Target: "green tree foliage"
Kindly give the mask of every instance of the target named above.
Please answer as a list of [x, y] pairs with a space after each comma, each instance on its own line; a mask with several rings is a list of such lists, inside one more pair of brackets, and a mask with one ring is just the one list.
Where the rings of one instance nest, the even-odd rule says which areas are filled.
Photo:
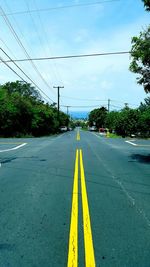
[[[25, 83], [18, 81], [14, 82], [9, 82], [5, 84], [0, 86], [0, 136], [14, 136], [31, 135], [38, 136], [47, 135], [58, 131], [59, 125], [57, 118], [57, 110], [55, 105], [46, 104], [42, 101], [39, 93], [29, 83]], [[60, 112], [60, 120], [67, 125], [68, 121], [68, 116], [62, 112]]]
[[147, 11], [150, 11], [150, 0], [141, 0], [144, 2], [144, 6]]
[[[144, 89], [146, 93], [150, 92], [150, 25], [142, 32], [139, 33], [141, 34], [137, 37], [133, 37], [131, 42], [132, 44], [131, 53], [132, 61], [129, 68], [131, 71], [140, 75], [137, 79], [138, 83], [143, 85]], [[150, 0], [142, 0], [144, 3], [145, 9], [148, 11], [150, 11]]]
[[[123, 137], [127, 136], [131, 136], [133, 134], [140, 136], [146, 137], [150, 136], [150, 97], [148, 97], [143, 101], [145, 102], [140, 104], [139, 108], [135, 109], [131, 109], [128, 107], [126, 107], [120, 111], [112, 111], [108, 113], [106, 109], [104, 113], [103, 122], [100, 123], [102, 124], [97, 124], [99, 128], [100, 127], [108, 128], [110, 132], [114, 131], [119, 135], [123, 136]], [[96, 123], [100, 121], [101, 116], [101, 112], [99, 110], [95, 109], [96, 110], [91, 111], [89, 115], [89, 126], [93, 126], [93, 121], [97, 122]]]
[[140, 75], [137, 79], [139, 84], [142, 84], [146, 93], [150, 92], [150, 26], [148, 26], [148, 27], [145, 31], [141, 32], [140, 33], [139, 37], [133, 37], [132, 40], [132, 44], [131, 53], [132, 61], [130, 65], [130, 69], [131, 71]]
[[139, 107], [140, 114], [139, 123], [139, 131], [141, 134], [142, 135], [146, 136], [150, 136], [150, 97], [148, 97], [145, 99], [145, 103], [141, 103]]
[[105, 127], [108, 128], [109, 128], [110, 133], [111, 132], [114, 130], [115, 130], [119, 115], [119, 112], [115, 111], [112, 111], [108, 113], [106, 117], [105, 123]]
[[146, 97], [144, 101], [146, 102], [144, 103], [141, 102], [140, 107], [139, 105], [139, 109], [142, 113], [142, 111], [150, 110], [150, 97], [147, 97], [147, 99]]
[[131, 134], [133, 134], [137, 133], [138, 129], [139, 113], [140, 112], [136, 109], [132, 109], [126, 108], [119, 112], [117, 121], [116, 122], [115, 129], [116, 133], [123, 136], [123, 137], [127, 136], [131, 136]]
[[107, 109], [105, 107], [101, 107], [101, 108], [94, 109], [94, 110], [90, 112], [89, 117], [89, 126], [96, 125], [97, 128], [102, 127], [104, 127], [107, 114]]

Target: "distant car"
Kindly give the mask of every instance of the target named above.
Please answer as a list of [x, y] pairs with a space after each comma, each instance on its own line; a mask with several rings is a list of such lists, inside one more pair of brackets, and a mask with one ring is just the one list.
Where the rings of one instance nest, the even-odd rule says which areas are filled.
[[67, 131], [67, 127], [65, 126], [61, 126], [60, 129], [61, 132], [66, 132]]
[[93, 127], [89, 127], [89, 131], [96, 131], [96, 126], [91, 126]]
[[99, 132], [100, 136], [106, 136], [107, 134], [107, 129], [105, 128], [99, 128]]

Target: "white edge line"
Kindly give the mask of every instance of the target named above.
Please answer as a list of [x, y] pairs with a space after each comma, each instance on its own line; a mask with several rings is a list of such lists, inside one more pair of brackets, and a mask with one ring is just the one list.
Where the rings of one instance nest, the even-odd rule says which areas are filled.
[[91, 133], [94, 135], [99, 138], [100, 136], [95, 133]]
[[24, 143], [20, 145], [9, 149], [4, 150], [0, 150], [0, 154], [2, 152], [6, 152], [19, 149], [20, 148], [28, 144], [26, 143]]
[[138, 146], [138, 145], [130, 141], [125, 141], [125, 142], [130, 144], [134, 146]]

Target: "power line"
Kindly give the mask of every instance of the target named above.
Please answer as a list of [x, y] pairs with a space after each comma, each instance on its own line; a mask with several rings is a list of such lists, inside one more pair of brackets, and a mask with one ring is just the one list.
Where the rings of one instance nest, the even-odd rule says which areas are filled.
[[0, 59], [2, 63], [3, 63], [11, 70], [23, 81], [26, 83], [27, 83], [16, 71], [7, 64], [7, 62], [5, 62], [2, 58], [1, 56]]
[[29, 55], [26, 49], [18, 36], [10, 22], [7, 17], [7, 16], [3, 10], [1, 6], [0, 5], [0, 9], [3, 15], [3, 17], [7, 25], [14, 36], [19, 45], [22, 49], [23, 50], [25, 55], [26, 55], [28, 59], [26, 60], [30, 61], [31, 64], [34, 69], [46, 85], [51, 91], [52, 89], [43, 77], [42, 75], [32, 60]]
[[[108, 99], [102, 99], [104, 100], [100, 99], [92, 99], [78, 98], [72, 97], [61, 95], [61, 98], [72, 99], [73, 100], [82, 101], [97, 102], [107, 102], [108, 104]], [[123, 100], [125, 101], [117, 100], [112, 100], [111, 98], [111, 102], [116, 102], [121, 104], [122, 102], [123, 104], [127, 101]], [[129, 105], [135, 106], [139, 106], [137, 104], [129, 103]], [[111, 104], [110, 106], [112, 106]], [[116, 105], [115, 107], [117, 107]]]
[[[129, 54], [132, 52], [126, 51], [118, 51], [120, 52], [115, 52], [99, 53], [86, 54], [72, 55], [59, 56], [49, 57], [38, 57], [40, 58], [21, 59], [13, 60], [16, 62], [34, 61], [51, 60], [65, 59], [76, 58], [93, 57], [102, 56], [119, 55], [125, 54]], [[10, 60], [6, 60], [8, 61], [4, 61], [7, 62], [11, 62]]]
[[[33, 26], [38, 37], [40, 46], [42, 47], [42, 41], [41, 36], [38, 31], [37, 28], [36, 24], [35, 23], [34, 19], [29, 9], [29, 5], [27, 0], [24, 0], [25, 4], [26, 4], [27, 8], [29, 11], [29, 15], [31, 19]], [[46, 72], [45, 74], [47, 79], [48, 79], [48, 76]], [[46, 52], [45, 49], [45, 47], [43, 47], [44, 52]], [[51, 87], [51, 90], [53, 91], [54, 95], [55, 93], [52, 89]], [[46, 57], [46, 53], [44, 53], [45, 55]], [[48, 86], [49, 88], [49, 85]]]
[[65, 105], [61, 105], [61, 107], [69, 107], [67, 106], [74, 108], [89, 108], [96, 107], [100, 107], [100, 105], [96, 105], [88, 106], [79, 106]]
[[109, 101], [105, 99], [106, 100], [96, 99], [89, 99], [77, 98], [66, 96], [61, 95], [61, 97], [74, 100], [81, 101], [91, 101], [102, 102]]
[[[42, 32], [43, 34], [42, 35], [45, 40], [47, 44], [47, 48], [46, 55], [47, 57], [47, 50], [48, 52], [48, 53], [53, 55], [52, 46], [51, 48], [50, 43], [47, 36], [48, 36], [47, 29], [46, 31], [45, 26], [42, 20], [40, 12], [37, 11], [38, 20], [41, 26]], [[52, 66], [51, 64], [51, 68], [53, 67], [54, 74], [59, 83], [61, 82], [63, 84], [62, 78], [60, 74], [60, 72], [55, 62], [54, 62]], [[38, 8], [36, 0], [34, 0], [34, 5], [35, 3], [36, 8]]]
[[1, 37], [0, 40], [7, 49], [9, 52], [9, 54], [10, 52], [13, 56], [15, 60], [16, 58], [12, 51], [7, 45]]
[[[47, 96], [47, 94], [45, 94], [45, 93], [32, 79], [18, 66], [10, 57], [1, 47], [0, 49], [8, 58], [9, 58], [20, 71], [34, 84], [39, 90], [40, 91], [51, 101], [54, 102], [52, 99]], [[13, 71], [20, 79], [26, 83], [27, 83], [16, 71], [7, 64], [7, 62], [6, 62], [1, 58], [0, 58], [2, 62], [6, 65], [7, 65], [7, 67]]]
[[109, 105], [112, 107], [118, 108], [122, 109], [123, 107], [118, 106], [114, 105]]
[[[41, 12], [46, 12], [54, 10], [64, 9], [73, 8], [81, 7], [92, 6], [106, 3], [117, 2], [122, 1], [120, 0], [108, 0], [104, 1], [101, 1], [85, 3], [70, 5], [61, 6], [55, 7], [46, 8], [38, 9], [33, 9], [29, 10], [19, 11], [8, 13], [5, 14], [9, 16], [13, 15], [28, 14], [29, 12], [31, 13], [38, 12], [36, 11]], [[0, 14], [0, 16], [5, 16], [2, 14]]]
[[[27, 40], [25, 35], [23, 33], [22, 29], [20, 28], [20, 24], [18, 24], [18, 22], [15, 17], [15, 16], [12, 15], [12, 17], [16, 26], [19, 31], [20, 35], [23, 37], [26, 42], [26, 43], [30, 49], [30, 51], [32, 51], [33, 53], [33, 51], [29, 44], [28, 40]], [[13, 55], [13, 56], [16, 60], [16, 57], [14, 57], [13, 52], [8, 48], [9, 47], [5, 45], [7, 44], [3, 42], [5, 41], [2, 41], [7, 48], [10, 54]], [[11, 11], [10, 7], [7, 2], [7, 0], [5, 0], [5, 4], [7, 8], [7, 9]], [[25, 67], [24, 68], [26, 72], [27, 74], [28, 72]]]

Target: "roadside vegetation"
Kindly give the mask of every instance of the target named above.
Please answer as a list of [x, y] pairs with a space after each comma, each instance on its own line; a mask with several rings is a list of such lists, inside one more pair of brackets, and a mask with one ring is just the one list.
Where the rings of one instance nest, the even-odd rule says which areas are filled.
[[[130, 70], [135, 73], [139, 75], [137, 78], [137, 83], [143, 85], [145, 92], [148, 93], [150, 92], [150, 25], [149, 25], [141, 32], [140, 32], [139, 36], [135, 36], [133, 37], [131, 42], [132, 44], [131, 52], [131, 56], [132, 60], [130, 66]], [[144, 3], [145, 10], [149, 12], [150, 10], [150, 0], [142, 0]]]
[[50, 105], [50, 104], [44, 102], [41, 97], [37, 90], [28, 83], [18, 81], [14, 82], [9, 82], [0, 86], [0, 137], [10, 137], [33, 136], [40, 136], [52, 134], [59, 132], [59, 125], [64, 125], [68, 126], [69, 122], [69, 117], [64, 113], [60, 111], [59, 119], [58, 123], [58, 118], [57, 109], [55, 104]]
[[89, 125], [90, 127], [94, 125], [95, 125], [97, 129], [102, 128], [108, 128], [111, 134], [112, 133], [116, 133], [116, 134], [124, 137], [127, 136], [131, 136], [133, 135], [143, 137], [150, 137], [150, 97], [149, 97], [147, 98], [146, 98], [144, 103], [141, 103], [139, 107], [136, 109], [132, 109], [127, 106], [120, 111], [114, 111], [108, 112], [106, 108], [104, 107], [92, 110], [89, 115]]

